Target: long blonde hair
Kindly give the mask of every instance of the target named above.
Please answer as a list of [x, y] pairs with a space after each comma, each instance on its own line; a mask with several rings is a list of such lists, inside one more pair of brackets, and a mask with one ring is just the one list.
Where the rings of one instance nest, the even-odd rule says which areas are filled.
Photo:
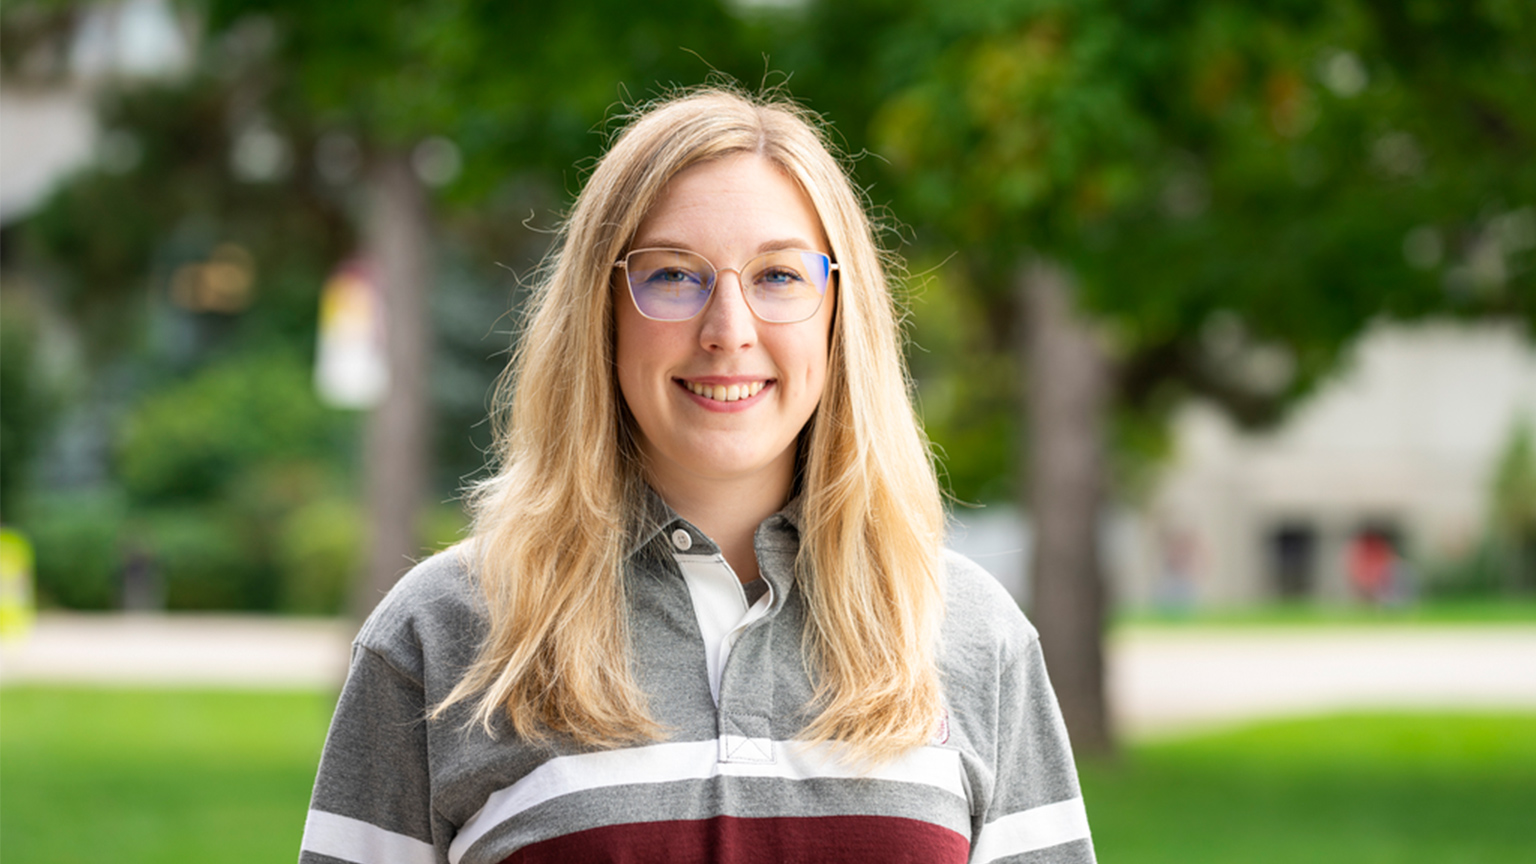
[[802, 434], [802, 539], [794, 583], [807, 604], [806, 658], [817, 687], [818, 715], [802, 734], [810, 741], [836, 740], [861, 759], [880, 760], [927, 741], [941, 709], [934, 650], [942, 607], [940, 556], [944, 514], [927, 444], [913, 410], [901, 350], [898, 316], [865, 208], [813, 119], [795, 103], [711, 88], [674, 97], [637, 113], [596, 167], [576, 202], [499, 389], [496, 421], [498, 473], [472, 490], [473, 536], [465, 548], [473, 557], [489, 611], [489, 631], [475, 663], [434, 714], [477, 694], [473, 718], [489, 731], [502, 711], [520, 737], [561, 735], [587, 746], [612, 746], [664, 736], [625, 659], [631, 656], [622, 576], [625, 552], [638, 529], [645, 484], [614, 372], [612, 267], [671, 178], [691, 165], [745, 151], [768, 159], [800, 184], [818, 212], [841, 270], [827, 381], [818, 409]]

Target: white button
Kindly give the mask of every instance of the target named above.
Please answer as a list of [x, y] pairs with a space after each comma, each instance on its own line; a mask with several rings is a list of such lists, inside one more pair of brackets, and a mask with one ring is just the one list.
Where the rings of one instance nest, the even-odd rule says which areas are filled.
[[671, 538], [674, 545], [679, 551], [686, 551], [690, 549], [692, 544], [692, 540], [690, 534], [684, 529], [679, 528], [672, 533]]

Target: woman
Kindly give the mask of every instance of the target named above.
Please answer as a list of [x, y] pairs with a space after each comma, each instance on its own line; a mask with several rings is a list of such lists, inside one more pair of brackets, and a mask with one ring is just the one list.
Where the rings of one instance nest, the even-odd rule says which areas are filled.
[[499, 473], [473, 492], [473, 538], [410, 572], [363, 627], [324, 753], [305, 832], [303, 861], [397, 862], [1093, 861], [1070, 751], [1033, 630], [989, 575], [941, 547], [943, 514], [927, 447], [909, 402], [895, 311], [863, 206], [818, 132], [797, 107], [710, 89], [665, 102], [636, 117], [597, 166], [576, 204], [505, 379], [509, 420], [498, 429]]

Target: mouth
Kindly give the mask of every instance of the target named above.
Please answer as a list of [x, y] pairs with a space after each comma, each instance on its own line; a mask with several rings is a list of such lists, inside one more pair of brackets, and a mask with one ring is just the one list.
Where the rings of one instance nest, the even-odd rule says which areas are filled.
[[755, 396], [771, 383], [772, 379], [760, 380], [737, 384], [712, 384], [678, 379], [687, 390], [695, 395], [708, 400], [727, 403], [741, 401]]

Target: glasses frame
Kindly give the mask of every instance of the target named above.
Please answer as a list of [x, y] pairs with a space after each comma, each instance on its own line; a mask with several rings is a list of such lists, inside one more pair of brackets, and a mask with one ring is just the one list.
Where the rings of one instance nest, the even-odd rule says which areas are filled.
[[[720, 275], [726, 272], [735, 273], [745, 303], [752, 315], [760, 321], [772, 324], [789, 324], [800, 323], [814, 317], [825, 302], [828, 287], [833, 285], [838, 278], [840, 267], [830, 254], [816, 250], [792, 248], [770, 250], [751, 257], [739, 267], [729, 268], [718, 268], [707, 257], [691, 250], [669, 247], [644, 247], [627, 251], [612, 267], [624, 270], [624, 283], [632, 304], [638, 313], [646, 319], [666, 323], [682, 323], [696, 319], [708, 308], [718, 286]], [[742, 279], [741, 269], [761, 257], [782, 252], [807, 253], [824, 257], [828, 262], [827, 284], [821, 287], [818, 293], [819, 301], [816, 307], [805, 316], [794, 320], [776, 321], [765, 318], [754, 307]], [[634, 286], [629, 277], [628, 262], [632, 256], [645, 252], [666, 252], [679, 253], [693, 256], [708, 264], [714, 273], [709, 285], [709, 295], [697, 312], [687, 318], [679, 319], [655, 318], [644, 311], [634, 294]]]

